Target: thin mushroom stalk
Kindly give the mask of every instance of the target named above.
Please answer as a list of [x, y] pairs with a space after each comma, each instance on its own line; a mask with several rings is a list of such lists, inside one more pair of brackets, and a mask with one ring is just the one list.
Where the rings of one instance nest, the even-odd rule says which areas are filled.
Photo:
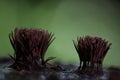
[[77, 41], [73, 41], [74, 45], [79, 57], [80, 61], [80, 65], [78, 69], [79, 72], [83, 74], [92, 75], [97, 74], [99, 74], [97, 75], [102, 74], [103, 68], [102, 70], [103, 65], [103, 61], [111, 45], [111, 43], [107, 43], [109, 42], [101, 38], [97, 37], [85, 36], [87, 37], [83, 37], [77, 38]]

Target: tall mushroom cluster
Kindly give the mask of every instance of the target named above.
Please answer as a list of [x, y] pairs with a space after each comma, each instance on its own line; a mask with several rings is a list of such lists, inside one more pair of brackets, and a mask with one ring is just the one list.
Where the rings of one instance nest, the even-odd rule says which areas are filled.
[[35, 29], [21, 28], [16, 28], [13, 33], [12, 31], [9, 35], [9, 38], [11, 43], [14, 50], [14, 56], [10, 56], [12, 55], [9, 56], [14, 60], [14, 62], [11, 66], [10, 64], [10, 67], [17, 70], [26, 70], [30, 71], [31, 70], [35, 70], [40, 69], [41, 66], [45, 66], [46, 62], [51, 59], [47, 59], [49, 60], [45, 61], [44, 57], [47, 50], [49, 46], [53, 41], [56, 38], [53, 38], [54, 34], [48, 32], [48, 31], [40, 29]]

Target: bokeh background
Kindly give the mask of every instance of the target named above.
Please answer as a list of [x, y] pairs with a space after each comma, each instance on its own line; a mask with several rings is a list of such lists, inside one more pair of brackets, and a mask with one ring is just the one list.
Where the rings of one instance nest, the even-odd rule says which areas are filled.
[[13, 31], [15, 27], [39, 28], [41, 28], [49, 31], [54, 33], [56, 38], [54, 42], [50, 45], [46, 54], [46, 58], [49, 56], [54, 56], [58, 57], [54, 60], [57, 61], [62, 61], [68, 63], [79, 63], [79, 59], [76, 51], [73, 44], [72, 40], [76, 40], [77, 36], [83, 36], [88, 35], [101, 37], [107, 40], [112, 44], [111, 48], [108, 52], [107, 56], [105, 57], [104, 64], [106, 66], [120, 66], [120, 42], [119, 44], [120, 38], [120, 10], [120, 1], [118, 0], [0, 0], [0, 56], [8, 56], [8, 54], [13, 54], [14, 52], [9, 40], [8, 35], [11, 31]]

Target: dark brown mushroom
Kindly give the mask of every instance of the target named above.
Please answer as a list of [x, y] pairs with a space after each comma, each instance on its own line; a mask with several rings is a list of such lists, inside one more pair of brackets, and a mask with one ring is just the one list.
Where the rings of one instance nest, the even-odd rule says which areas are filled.
[[77, 42], [73, 41], [75, 47], [77, 51], [80, 61], [80, 65], [78, 71], [81, 71], [79, 72], [84, 73], [89, 75], [93, 75], [99, 73], [97, 74], [101, 74], [102, 72], [102, 66], [103, 60], [105, 56], [107, 53], [107, 52], [111, 45], [111, 42], [109, 45], [108, 41], [101, 39], [103, 38], [95, 37], [87, 36], [85, 37], [81, 38], [83, 37], [81, 37], [77, 39]]
[[[14, 56], [10, 56], [12, 55], [9, 56], [14, 60], [14, 62], [11, 66], [10, 64], [10, 67], [17, 70], [26, 70], [30, 71], [31, 70], [35, 70], [40, 69], [41, 66], [45, 66], [46, 62], [47, 64], [48, 59], [47, 58], [47, 62], [44, 58], [46, 52], [49, 46], [53, 41], [56, 38], [53, 38], [54, 34], [48, 32], [48, 31], [41, 29], [35, 29], [21, 28], [17, 28], [13, 31], [15, 32], [11, 32], [9, 35], [9, 38], [11, 43], [14, 50]], [[54, 59], [52, 58], [48, 60]]]

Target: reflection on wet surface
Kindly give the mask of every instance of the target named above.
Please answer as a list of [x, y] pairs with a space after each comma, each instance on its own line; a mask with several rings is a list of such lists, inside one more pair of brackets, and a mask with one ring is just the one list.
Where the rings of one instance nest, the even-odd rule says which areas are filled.
[[57, 64], [61, 65], [64, 69], [64, 71], [48, 70], [48, 69], [41, 71], [28, 73], [28, 72], [21, 71], [21, 72], [16, 71], [7, 67], [9, 64], [10, 66], [10, 62], [12, 62], [8, 60], [8, 63], [6, 59], [5, 63], [2, 59], [2, 62], [0, 59], [0, 80], [119, 80], [120, 78], [120, 68], [113, 67], [107, 68], [103, 70], [104, 72], [104, 74], [102, 76], [98, 77], [89, 76], [80, 74], [76, 74], [74, 71], [76, 70], [78, 66], [77, 65], [73, 65], [71, 64], [67, 65], [62, 63], [54, 63]]
[[55, 71], [48, 71], [34, 72], [32, 73], [18, 72], [8, 68], [4, 68], [0, 70], [0, 80], [14, 80], [12, 79], [17, 80], [108, 80], [109, 74], [110, 73], [106, 70], [104, 70], [104, 75], [100, 77], [92, 77], [83, 75], [79, 75], [75, 73], [71, 72], [67, 72]]

